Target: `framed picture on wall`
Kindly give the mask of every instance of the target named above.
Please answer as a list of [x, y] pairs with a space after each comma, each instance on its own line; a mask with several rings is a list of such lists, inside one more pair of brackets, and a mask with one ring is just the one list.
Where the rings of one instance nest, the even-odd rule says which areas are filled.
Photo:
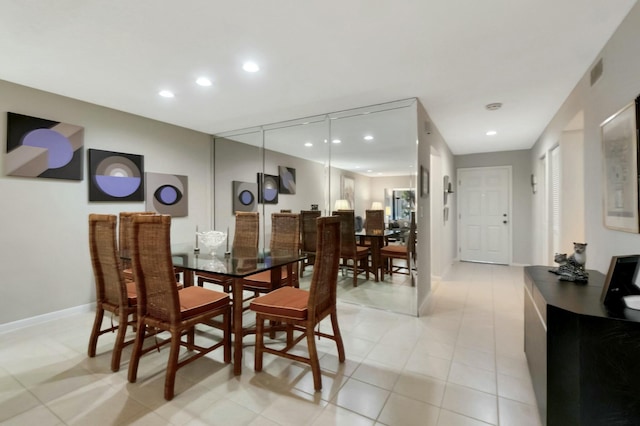
[[637, 116], [639, 97], [633, 102], [629, 104], [603, 122], [601, 128], [604, 169], [604, 225], [608, 228], [621, 231], [635, 233], [639, 233], [638, 174], [638, 129]]
[[341, 178], [341, 192], [340, 192], [342, 200], [346, 200], [349, 206], [348, 208], [353, 210], [355, 207], [355, 179], [348, 176], [342, 175]]

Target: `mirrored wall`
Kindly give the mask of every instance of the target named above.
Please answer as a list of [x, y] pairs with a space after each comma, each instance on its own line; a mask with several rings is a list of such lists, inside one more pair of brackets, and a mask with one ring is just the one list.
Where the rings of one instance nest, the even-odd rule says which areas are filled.
[[[268, 248], [272, 213], [287, 210], [295, 211], [317, 209], [327, 216], [338, 206], [352, 210], [366, 221], [366, 210], [373, 207], [385, 209], [385, 225], [390, 226], [404, 226], [415, 206], [417, 171], [417, 107], [415, 98], [400, 101], [326, 114], [219, 134], [214, 137], [213, 209], [215, 229], [228, 230], [232, 239], [234, 234], [234, 210], [259, 211], [261, 218], [261, 247]], [[339, 283], [339, 298], [345, 301], [413, 315], [417, 314], [415, 288], [411, 284], [410, 276], [394, 274], [393, 281], [387, 276], [384, 281], [360, 281], [358, 287], [353, 287], [351, 276], [341, 276]]]

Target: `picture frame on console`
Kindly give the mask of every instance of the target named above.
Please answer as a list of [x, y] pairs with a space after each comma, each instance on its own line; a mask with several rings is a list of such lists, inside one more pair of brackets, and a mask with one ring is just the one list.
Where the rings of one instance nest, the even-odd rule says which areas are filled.
[[610, 229], [633, 233], [640, 232], [639, 208], [638, 203], [638, 122], [637, 118], [639, 97], [610, 117], [601, 124], [602, 147], [604, 166], [604, 226]]

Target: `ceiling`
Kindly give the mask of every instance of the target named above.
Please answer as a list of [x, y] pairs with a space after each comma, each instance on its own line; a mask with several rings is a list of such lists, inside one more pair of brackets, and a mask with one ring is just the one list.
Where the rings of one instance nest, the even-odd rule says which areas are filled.
[[[312, 2], [295, 0], [245, 1], [196, 0], [112, 0], [3, 0], [0, 9], [0, 79], [212, 134], [253, 126], [414, 97], [420, 99], [454, 155], [530, 148], [632, 6], [636, 0], [410, 0], [394, 1], [368, 0], [328, 0]], [[262, 70], [249, 74], [240, 68], [245, 60], [257, 61]], [[194, 84], [198, 76], [207, 76], [214, 83], [208, 88]], [[484, 105], [495, 102], [504, 103], [500, 110], [488, 111]], [[170, 100], [157, 95], [162, 88], [175, 92]], [[489, 130], [498, 131], [494, 137], [484, 135]]]

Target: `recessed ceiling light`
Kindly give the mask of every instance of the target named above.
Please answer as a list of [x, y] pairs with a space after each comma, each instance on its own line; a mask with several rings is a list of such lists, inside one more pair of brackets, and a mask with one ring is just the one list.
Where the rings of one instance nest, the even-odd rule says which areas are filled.
[[199, 77], [196, 81], [197, 84], [201, 86], [206, 87], [211, 86], [212, 84], [211, 80], [206, 77]]
[[167, 98], [173, 98], [175, 97], [174, 93], [168, 90], [161, 90], [159, 93], [160, 96]]
[[303, 145], [306, 147], [311, 147], [314, 145], [310, 142], [307, 142]]
[[369, 169], [366, 171], [369, 173], [373, 172], [373, 170]]
[[332, 143], [336, 144], [340, 144], [341, 142], [341, 140], [339, 139], [334, 139], [333, 138]]
[[486, 134], [488, 136], [492, 136], [497, 134], [498, 133], [494, 130], [489, 130], [491, 131], [487, 131]]
[[373, 140], [375, 138], [371, 135], [365, 135], [364, 138], [364, 140], [369, 141]]
[[259, 71], [260, 68], [259, 67], [256, 63], [251, 61], [248, 61], [243, 64], [242, 68], [247, 72], [253, 73]]

